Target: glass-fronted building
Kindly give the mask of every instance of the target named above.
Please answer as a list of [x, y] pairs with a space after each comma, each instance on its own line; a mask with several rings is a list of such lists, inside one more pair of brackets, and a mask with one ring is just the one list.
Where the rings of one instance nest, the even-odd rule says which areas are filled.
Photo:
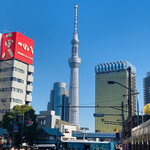
[[143, 79], [144, 93], [144, 105], [145, 105], [149, 103], [150, 103], [150, 72], [147, 72], [147, 76]]
[[[50, 102], [48, 102], [47, 110], [49, 111], [53, 110], [57, 116], [60, 116], [60, 119], [66, 121], [70, 122], [69, 121], [69, 112], [70, 114], [69, 109], [70, 104], [69, 101], [69, 91], [67, 91], [67, 84], [62, 82], [55, 82], [53, 88], [53, 90], [51, 90], [50, 97]], [[61, 106], [63, 107], [58, 107]]]
[[[124, 114], [125, 120], [127, 119], [128, 115], [128, 110], [129, 106], [128, 101], [128, 89], [125, 88], [117, 84], [108, 84], [108, 81], [114, 81], [123, 85], [128, 88], [129, 82], [129, 73], [128, 68], [131, 67], [131, 87], [132, 91], [136, 91], [135, 90], [135, 71], [136, 73], [135, 67], [130, 64], [129, 62], [125, 61], [116, 61], [118, 62], [103, 63], [96, 66], [95, 69], [96, 78], [95, 81], [95, 106], [100, 106], [95, 109], [95, 113], [97, 114], [98, 113], [107, 114], [109, 115], [104, 115], [104, 117], [95, 117], [95, 132], [110, 132], [108, 133], [117, 132], [122, 132], [122, 128], [121, 105], [122, 100], [124, 103]], [[132, 115], [134, 115], [136, 110], [136, 97], [135, 92], [131, 93], [131, 99]], [[120, 106], [121, 107], [116, 107], [116, 106]], [[116, 115], [120, 114], [120, 116]]]

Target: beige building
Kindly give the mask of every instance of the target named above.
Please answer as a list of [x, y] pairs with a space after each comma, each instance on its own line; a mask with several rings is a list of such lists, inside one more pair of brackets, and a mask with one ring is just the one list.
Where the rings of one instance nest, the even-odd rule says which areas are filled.
[[16, 105], [21, 105], [25, 104], [30, 105], [30, 104], [32, 100], [32, 96], [31, 94], [33, 90], [33, 85], [32, 87], [33, 79], [34, 68], [33, 66], [20, 61], [15, 59], [11, 59], [13, 60], [8, 60], [0, 61], [0, 120], [2, 120], [2, 116], [7, 112], [8, 112]]

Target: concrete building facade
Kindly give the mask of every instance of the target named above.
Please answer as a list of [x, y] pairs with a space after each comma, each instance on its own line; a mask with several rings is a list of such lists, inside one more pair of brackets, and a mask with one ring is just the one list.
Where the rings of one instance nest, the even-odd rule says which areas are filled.
[[68, 124], [70, 123], [62, 120], [60, 120], [60, 116], [55, 115], [55, 111], [40, 111], [40, 113], [37, 117], [39, 127], [45, 127], [50, 129], [51, 128], [59, 129], [60, 132], [64, 134], [63, 135], [65, 136], [61, 137], [62, 142], [64, 140], [76, 140], [76, 137], [74, 137], [73, 138], [72, 133], [77, 131], [79, 130], [78, 126], [70, 125]]
[[70, 140], [76, 140], [76, 137], [73, 136], [73, 133], [77, 131], [78, 131], [78, 126], [73, 125], [61, 124], [59, 126], [59, 131], [65, 136], [61, 137], [62, 142], [63, 141]]
[[58, 120], [60, 120], [60, 116], [55, 115], [55, 111], [40, 111], [40, 113], [37, 117], [38, 123], [40, 127], [55, 128], [56, 128]]
[[[12, 32], [14, 33], [10, 33], [2, 35], [1, 49], [0, 66], [0, 120], [2, 120], [2, 116], [7, 112], [11, 111], [12, 108], [16, 105], [21, 105], [25, 104], [29, 105], [32, 101], [32, 95], [33, 88], [32, 84], [33, 82], [33, 78], [34, 68], [32, 64], [33, 58], [33, 53], [29, 50], [33, 49], [33, 40], [32, 40], [17, 32]], [[25, 51], [25, 47], [19, 45], [19, 44], [26, 45], [26, 49]], [[25, 40], [28, 44], [29, 45], [21, 43], [25, 43]], [[18, 51], [17, 47], [18, 45], [19, 49]]]

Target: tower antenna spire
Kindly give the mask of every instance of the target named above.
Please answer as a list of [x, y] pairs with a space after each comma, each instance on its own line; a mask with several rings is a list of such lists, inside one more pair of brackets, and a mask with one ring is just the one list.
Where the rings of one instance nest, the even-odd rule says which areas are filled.
[[78, 5], [75, 5], [75, 16], [74, 20], [75, 18], [74, 23], [74, 32], [77, 32], [77, 11]]
[[[77, 29], [77, 11], [78, 5], [76, 5], [74, 6], [75, 10], [74, 27], [74, 29], [73, 38], [71, 42], [72, 46], [72, 54], [71, 58], [69, 58], [68, 62], [71, 69], [70, 75], [70, 79], [69, 96], [69, 101], [71, 105], [72, 106], [78, 106], [79, 104], [79, 94], [78, 77], [78, 73], [79, 67], [81, 63], [81, 58], [78, 57], [78, 47], [79, 43]], [[73, 108], [73, 107], [70, 110], [70, 121], [69, 119], [70, 124], [74, 125], [78, 125], [78, 119], [79, 111], [77, 107]]]

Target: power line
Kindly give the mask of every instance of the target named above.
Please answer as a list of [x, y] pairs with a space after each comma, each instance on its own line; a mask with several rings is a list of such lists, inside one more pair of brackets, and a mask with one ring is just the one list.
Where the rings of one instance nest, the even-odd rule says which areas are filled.
[[[65, 105], [61, 105], [56, 107], [64, 107], [77, 108], [120, 108], [122, 106], [98, 106], [100, 105], [92, 106], [69, 106]], [[125, 106], [125, 105], [124, 104], [124, 106]]]
[[[63, 105], [59, 105], [61, 106], [56, 106], [62, 108], [62, 107], [65, 108], [63, 107], [76, 108], [110, 108], [118, 110], [122, 111], [121, 110], [121, 106], [98, 106], [100, 105], [92, 106], [71, 106]], [[128, 110], [124, 110], [124, 112], [128, 112]], [[122, 106], [124, 107], [127, 105]]]

